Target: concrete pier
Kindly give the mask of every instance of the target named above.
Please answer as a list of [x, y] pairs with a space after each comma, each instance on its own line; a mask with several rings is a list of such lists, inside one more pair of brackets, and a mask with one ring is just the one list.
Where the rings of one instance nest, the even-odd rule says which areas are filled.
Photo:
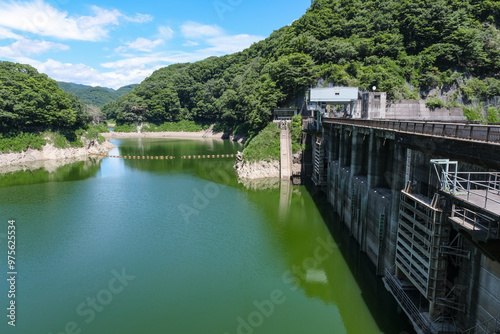
[[279, 123], [281, 128], [280, 137], [280, 163], [281, 179], [290, 181], [292, 174], [292, 157], [291, 136], [290, 125], [291, 127], [291, 122], [287, 120], [283, 120]]

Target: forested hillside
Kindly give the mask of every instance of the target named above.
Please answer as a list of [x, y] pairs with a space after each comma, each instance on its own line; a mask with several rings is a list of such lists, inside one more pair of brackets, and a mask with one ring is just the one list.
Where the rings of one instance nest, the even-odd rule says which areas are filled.
[[271, 107], [284, 106], [320, 78], [336, 85], [359, 86], [362, 90], [376, 85], [379, 90], [388, 92], [389, 98], [402, 99], [432, 98], [427, 95], [432, 88], [446, 88], [455, 93], [446, 100], [448, 105], [456, 105], [476, 99], [483, 101], [492, 96], [500, 95], [500, 36], [497, 27], [500, 16], [500, 1], [452, 0], [382, 0], [372, 1], [350, 0], [316, 0], [306, 14], [291, 24], [276, 31], [268, 38], [239, 53], [192, 63], [172, 65], [157, 71], [130, 93], [103, 108], [109, 117], [116, 118], [121, 124], [145, 121], [157, 123], [187, 119], [202, 122], [216, 122], [230, 129], [243, 122], [252, 131], [265, 126], [270, 119]]
[[82, 146], [79, 136], [85, 134], [89, 139], [98, 137], [98, 129], [89, 127], [92, 118], [83, 102], [75, 96], [60, 89], [56, 81], [51, 79], [47, 75], [38, 73], [32, 66], [0, 61], [0, 152], [21, 151], [29, 147], [39, 148], [46, 143], [46, 138], [51, 138], [58, 147], [63, 147], [67, 145]]
[[62, 82], [58, 82], [59, 86], [65, 91], [73, 94], [80, 98], [84, 103], [100, 107], [109, 102], [117, 99], [123, 95], [128, 93], [134, 89], [138, 84], [127, 85], [116, 90], [110, 88], [96, 87], [72, 83]]
[[2, 132], [19, 131], [28, 131], [44, 129], [56, 129], [78, 128], [89, 122], [84, 110], [84, 106], [74, 95], [68, 94], [58, 87], [57, 82], [51, 79], [45, 74], [41, 74], [31, 66], [1, 61], [0, 66], [0, 128]]

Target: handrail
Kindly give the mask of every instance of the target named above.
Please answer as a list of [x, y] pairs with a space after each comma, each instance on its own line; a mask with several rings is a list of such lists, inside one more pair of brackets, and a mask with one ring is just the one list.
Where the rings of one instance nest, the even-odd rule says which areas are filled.
[[500, 144], [500, 126], [472, 124], [418, 121], [400, 121], [378, 120], [350, 119], [328, 118], [324, 118], [323, 123], [329, 123], [344, 124], [363, 127], [377, 128], [395, 131], [449, 138], [458, 139], [472, 140], [496, 144]]
[[500, 228], [499, 223], [493, 220], [487, 219], [487, 224], [482, 224], [478, 218], [477, 214], [473, 211], [469, 210], [465, 208], [458, 208], [456, 206], [452, 213], [452, 218], [457, 217], [461, 222], [455, 221], [466, 228], [466, 223], [472, 227], [472, 231], [479, 231], [485, 233], [487, 239], [493, 238], [497, 240], [500, 236]]
[[[492, 198], [491, 193], [495, 193], [496, 195], [500, 195], [500, 173], [486, 172], [481, 173], [469, 172], [458, 172], [456, 177], [452, 176], [454, 180], [449, 179], [462, 186], [459, 188], [467, 193], [467, 201], [469, 201], [471, 195], [478, 196], [485, 199], [483, 208], [487, 208], [488, 202], [492, 202], [500, 204], [500, 196], [499, 199]], [[486, 180], [477, 180], [472, 177], [477, 176], [485, 176], [487, 175], [490, 177]], [[481, 190], [486, 192], [483, 194], [473, 190]], [[467, 183], [466, 189], [462, 184]], [[471, 189], [471, 185], [474, 186], [475, 189]], [[458, 176], [460, 175], [465, 175], [466, 177]], [[494, 178], [492, 181], [492, 177]]]
[[[461, 332], [462, 334], [466, 334], [487, 333], [492, 333], [498, 331], [500, 328], [500, 320], [498, 319], [492, 318], [482, 323], [476, 323], [476, 325], [468, 329]], [[477, 329], [481, 330], [481, 332], [477, 332]], [[494, 326], [490, 326], [490, 323], [494, 324], [492, 325]]]
[[386, 267], [385, 272], [385, 276], [387, 284], [395, 298], [396, 298], [405, 312], [414, 323], [425, 333], [429, 333], [430, 325], [428, 321], [422, 314], [404, 291], [400, 284], [396, 280], [395, 278]]

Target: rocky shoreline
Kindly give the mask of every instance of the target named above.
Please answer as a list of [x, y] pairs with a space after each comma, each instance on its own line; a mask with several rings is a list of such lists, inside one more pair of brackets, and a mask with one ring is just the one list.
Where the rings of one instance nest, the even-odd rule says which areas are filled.
[[[280, 162], [276, 160], [266, 161], [262, 160], [257, 162], [249, 162], [243, 161], [242, 152], [238, 152], [236, 160], [234, 167], [240, 179], [248, 179], [252, 180], [257, 179], [276, 178], [280, 178]], [[300, 151], [293, 154], [293, 162], [292, 169], [293, 175], [299, 175], [301, 170], [302, 152]]]
[[160, 138], [183, 139], [227, 139], [244, 144], [248, 137], [232, 134], [226, 133], [222, 133], [207, 131], [201, 131], [199, 132], [117, 132], [101, 133], [107, 140], [113, 139], [132, 138]]
[[234, 166], [237, 172], [239, 178], [248, 179], [276, 178], [280, 178], [280, 162], [275, 160], [270, 161], [266, 161], [262, 160], [257, 162], [251, 162], [243, 161], [242, 152], [238, 152], [235, 165]]
[[53, 144], [47, 144], [43, 146], [42, 150], [29, 149], [19, 153], [8, 153], [0, 154], [0, 167], [19, 165], [41, 161], [58, 160], [69, 160], [87, 156], [94, 153], [106, 153], [116, 146], [106, 141], [101, 144], [94, 142], [89, 143], [88, 145], [82, 148], [63, 148], [65, 149], [55, 148]]

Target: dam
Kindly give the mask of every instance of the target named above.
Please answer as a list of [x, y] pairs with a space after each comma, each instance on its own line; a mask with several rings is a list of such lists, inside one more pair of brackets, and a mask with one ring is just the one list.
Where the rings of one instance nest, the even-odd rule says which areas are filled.
[[[360, 247], [374, 265], [385, 286], [411, 321], [417, 333], [499, 333], [500, 326], [500, 126], [471, 124], [451, 115], [446, 120], [426, 119], [420, 115], [419, 120], [387, 119], [390, 110], [385, 110], [385, 97], [377, 93], [364, 93], [360, 104], [346, 103], [349, 117], [337, 117], [332, 112], [318, 113], [303, 122], [304, 136], [310, 148], [310, 159], [303, 162], [315, 186], [321, 189], [331, 205]], [[378, 118], [365, 112], [369, 101], [375, 108]], [[356, 113], [365, 117], [356, 118]]]

